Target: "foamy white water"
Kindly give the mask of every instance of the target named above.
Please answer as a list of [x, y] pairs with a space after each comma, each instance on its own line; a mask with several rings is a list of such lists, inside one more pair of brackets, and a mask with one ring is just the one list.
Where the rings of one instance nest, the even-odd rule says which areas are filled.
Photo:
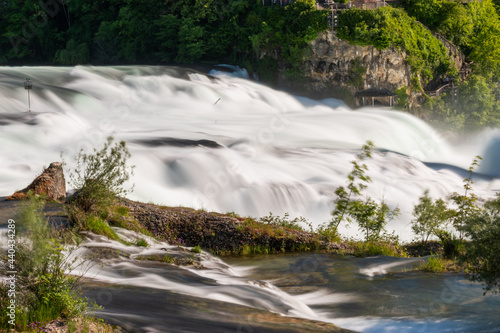
[[[135, 189], [129, 198], [168, 205], [180, 205], [255, 216], [289, 213], [293, 216], [303, 215], [317, 225], [328, 221], [336, 187], [344, 184], [357, 150], [367, 140], [372, 140], [380, 151], [367, 163], [373, 182], [366, 192], [376, 200], [384, 200], [392, 207], [400, 207], [402, 217], [388, 225], [405, 239], [412, 238], [409, 224], [412, 206], [427, 187], [433, 196], [445, 196], [451, 192], [462, 190], [463, 170], [447, 167], [467, 168], [474, 155], [486, 153], [482, 172], [498, 176], [496, 164], [500, 134], [497, 129], [486, 131], [460, 147], [452, 146], [427, 124], [406, 113], [370, 108], [353, 111], [337, 100], [314, 101], [289, 95], [247, 80], [216, 72], [217, 78], [182, 69], [163, 67], [77, 67], [73, 68], [51, 67], [0, 68], [0, 145], [0, 195], [4, 196], [24, 187], [46, 166], [58, 159], [61, 151], [66, 157], [68, 171], [73, 167], [72, 157], [82, 148], [87, 151], [101, 147], [108, 134], [127, 142], [132, 154], [131, 162], [136, 165], [134, 179]], [[498, 183], [490, 179], [478, 179], [475, 190], [482, 196], [491, 196]], [[31, 113], [27, 112], [27, 95], [22, 83], [27, 76], [32, 80]], [[354, 235], [358, 232], [352, 228], [344, 231]], [[447, 164], [428, 166], [428, 162]]]
[[[73, 269], [68, 273], [115, 285], [124, 285], [173, 291], [178, 293], [262, 309], [281, 314], [310, 319], [325, 320], [307, 305], [308, 301], [290, 295], [269, 283], [254, 280], [242, 277], [223, 261], [207, 253], [193, 254], [188, 251], [192, 248], [180, 247], [157, 241], [144, 235], [119, 228], [113, 228], [121, 238], [132, 242], [139, 237], [146, 240], [149, 244], [147, 248], [132, 246], [127, 246], [115, 241], [110, 240], [105, 237], [87, 233], [90, 238], [68, 253], [68, 261], [72, 262], [76, 259]], [[184, 276], [182, 280], [177, 279], [176, 274], [167, 273], [168, 265], [134, 260], [140, 257], [148, 258], [153, 255], [189, 258], [190, 255], [205, 268], [197, 269], [187, 266], [180, 266], [179, 271], [184, 269], [192, 273]], [[131, 260], [107, 260], [104, 265], [93, 263], [84, 259], [91, 248], [101, 248], [113, 249], [129, 255]], [[322, 304], [332, 302], [335, 298], [325, 290], [314, 293], [316, 297], [323, 296]]]

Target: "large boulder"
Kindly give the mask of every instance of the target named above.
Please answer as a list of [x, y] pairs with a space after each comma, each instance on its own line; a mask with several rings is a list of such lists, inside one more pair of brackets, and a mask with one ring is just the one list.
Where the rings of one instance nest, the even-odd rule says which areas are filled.
[[6, 198], [6, 200], [19, 200], [26, 199], [26, 194], [30, 191], [38, 195], [46, 195], [49, 200], [63, 201], [66, 197], [66, 184], [62, 166], [62, 163], [58, 162], [52, 162], [50, 166], [43, 171], [42, 174], [35, 178], [33, 182], [29, 186], [22, 190], [16, 192], [12, 195]]

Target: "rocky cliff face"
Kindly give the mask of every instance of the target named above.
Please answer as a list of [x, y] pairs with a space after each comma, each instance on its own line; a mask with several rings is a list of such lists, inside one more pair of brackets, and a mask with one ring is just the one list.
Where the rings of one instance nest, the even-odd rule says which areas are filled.
[[[320, 79], [315, 86], [316, 89], [321, 90], [331, 86], [342, 86], [349, 87], [356, 83], [360, 78], [355, 77], [362, 74], [362, 83], [353, 89], [365, 89], [373, 87], [394, 90], [403, 86], [408, 86], [411, 78], [411, 71], [410, 67], [405, 60], [406, 54], [392, 48], [383, 50], [379, 50], [372, 46], [363, 47], [355, 45], [351, 45], [347, 42], [339, 39], [331, 32], [327, 32], [322, 34], [315, 40], [311, 44], [313, 53], [306, 64], [307, 71], [307, 75], [313, 79]], [[356, 67], [362, 68], [361, 74], [357, 73]]]

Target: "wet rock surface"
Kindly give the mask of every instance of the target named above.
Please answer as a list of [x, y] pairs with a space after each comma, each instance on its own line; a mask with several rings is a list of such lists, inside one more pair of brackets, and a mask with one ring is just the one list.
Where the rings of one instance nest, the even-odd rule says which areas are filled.
[[140, 144], [151, 147], [171, 146], [184, 148], [187, 147], [195, 147], [218, 148], [223, 148], [220, 144], [214, 141], [205, 139], [197, 140], [193, 140], [177, 138], [159, 138], [157, 139], [144, 140], [136, 141]]
[[[120, 325], [125, 331], [134, 332], [237, 332], [293, 333], [308, 332], [354, 332], [350, 330], [340, 328], [332, 324], [313, 320], [283, 316], [279, 314], [240, 305], [175, 293], [170, 291], [126, 286], [111, 286], [106, 284], [88, 283], [85, 292], [85, 296], [98, 300], [105, 300], [105, 310], [98, 313], [99, 317], [115, 325]], [[101, 295], [111, 295], [104, 299]]]
[[409, 244], [404, 245], [405, 251], [412, 257], [418, 257], [427, 256], [438, 253], [443, 253], [443, 246], [440, 242], [434, 241], [423, 242], [417, 242]]

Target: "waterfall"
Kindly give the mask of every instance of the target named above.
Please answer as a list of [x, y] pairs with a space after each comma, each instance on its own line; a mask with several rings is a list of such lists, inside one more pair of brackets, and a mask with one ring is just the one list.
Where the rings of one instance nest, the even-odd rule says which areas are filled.
[[[133, 199], [167, 205], [180, 205], [224, 212], [233, 211], [241, 215], [261, 216], [270, 213], [306, 217], [316, 226], [328, 221], [336, 187], [344, 185], [357, 151], [366, 140], [372, 140], [378, 150], [367, 164], [373, 181], [366, 192], [372, 197], [402, 210], [402, 217], [387, 226], [406, 240], [412, 237], [409, 225], [412, 206], [427, 188], [433, 196], [443, 197], [452, 192], [462, 190], [462, 180], [473, 155], [485, 154], [484, 166], [479, 170], [488, 176], [497, 176], [498, 132], [489, 130], [477, 135], [467, 147], [452, 145], [429, 125], [405, 112], [368, 108], [351, 110], [340, 101], [333, 99], [317, 101], [284, 93], [246, 79], [246, 72], [228, 66], [206, 75], [189, 69], [156, 66], [78, 67], [5, 67], [0, 69], [0, 145], [0, 195], [5, 196], [26, 186], [46, 166], [59, 159], [61, 151], [67, 163], [66, 173], [74, 166], [73, 156], [82, 149], [87, 152], [100, 147], [109, 135], [126, 142], [132, 154], [131, 163], [135, 165], [135, 191], [128, 196]], [[478, 177], [475, 189], [480, 196], [490, 197], [499, 182], [489, 177]], [[30, 78], [33, 84], [31, 95], [31, 112], [27, 112], [27, 95], [23, 85], [24, 78]], [[352, 228], [343, 231], [355, 235], [357, 231]]]

